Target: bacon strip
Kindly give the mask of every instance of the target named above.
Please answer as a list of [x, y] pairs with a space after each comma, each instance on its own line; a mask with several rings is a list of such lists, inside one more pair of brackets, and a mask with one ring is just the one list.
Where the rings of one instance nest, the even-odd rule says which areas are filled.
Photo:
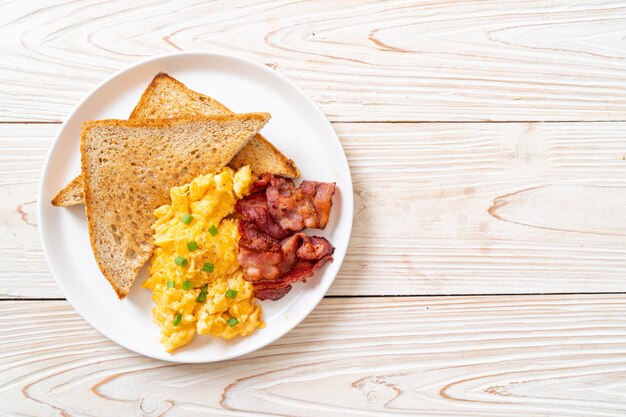
[[266, 190], [266, 195], [270, 213], [274, 220], [284, 229], [296, 232], [307, 228], [318, 228], [323, 229], [327, 224], [332, 204], [332, 198], [335, 188], [335, 183], [323, 183], [306, 181], [297, 189], [291, 180], [280, 177], [272, 177]]
[[263, 231], [272, 238], [279, 240], [289, 236], [290, 232], [284, 229], [277, 223], [274, 220], [270, 213], [265, 192], [256, 192], [237, 202], [235, 208], [235, 212], [239, 214], [241, 218], [253, 224], [258, 229]]
[[277, 300], [281, 298], [285, 295], [292, 289], [291, 285], [281, 288], [273, 288], [269, 287], [265, 288], [260, 288], [256, 284], [254, 293], [255, 297], [261, 300]]
[[274, 282], [289, 274], [300, 261], [315, 262], [325, 258], [332, 260], [331, 256], [335, 248], [324, 238], [316, 236], [310, 237], [301, 232], [279, 241], [270, 237], [258, 229], [251, 223], [241, 219], [238, 224], [238, 230], [240, 235], [238, 260], [244, 271], [244, 278], [251, 282]]
[[332, 198], [335, 191], [335, 184], [309, 181], [303, 181], [297, 189], [291, 180], [269, 174], [265, 174], [252, 185], [252, 194], [237, 203], [235, 210], [240, 216], [238, 227], [240, 236], [238, 261], [244, 270], [244, 279], [254, 283], [256, 297], [262, 300], [268, 299], [277, 300], [289, 292], [292, 283], [305, 281], [330, 260], [335, 248], [324, 238], [317, 236], [310, 237], [300, 231], [306, 228], [323, 228], [327, 225], [332, 205]]
[[[251, 195], [238, 203], [239, 208], [237, 212], [244, 215], [245, 219], [252, 222], [258, 227], [274, 237], [279, 239], [283, 237], [285, 231], [297, 232], [307, 228], [315, 228], [324, 229], [327, 225], [332, 207], [332, 199], [336, 188], [335, 183], [330, 183], [310, 181], [303, 181], [297, 189], [292, 180], [281, 177], [276, 177], [271, 174], [264, 174], [261, 178], [253, 183]], [[267, 201], [267, 213], [261, 211], [262, 202], [259, 193], [265, 192]], [[268, 221], [268, 216], [272, 218], [273, 222]]]
[[317, 214], [319, 228], [324, 229], [328, 222], [332, 205], [332, 200], [335, 190], [335, 183], [329, 183], [309, 181], [304, 180], [300, 185], [298, 189], [304, 192], [311, 198]]
[[244, 277], [247, 281], [254, 282], [266, 279], [276, 279], [285, 274], [290, 269], [282, 270], [280, 266], [284, 256], [279, 242], [254, 227], [252, 223], [240, 219], [238, 223], [238, 230], [240, 235], [238, 261], [244, 271]]
[[333, 260], [331, 256], [326, 256], [316, 262], [310, 261], [299, 261], [288, 274], [275, 281], [263, 281], [255, 283], [255, 297], [261, 300], [269, 299], [273, 300], [277, 300], [283, 297], [292, 288], [290, 284], [297, 282], [305, 282], [309, 277], [313, 276], [315, 272], [328, 262]]

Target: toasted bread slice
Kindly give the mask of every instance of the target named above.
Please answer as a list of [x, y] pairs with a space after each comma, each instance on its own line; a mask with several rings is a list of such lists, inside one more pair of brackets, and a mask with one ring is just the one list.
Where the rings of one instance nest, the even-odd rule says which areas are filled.
[[78, 175], [67, 185], [61, 190], [57, 194], [52, 201], [52, 205], [59, 207], [67, 207], [80, 204], [83, 204], [84, 196], [82, 175]]
[[153, 210], [169, 202], [169, 188], [187, 183], [199, 175], [216, 171], [227, 164], [258, 132], [270, 117], [267, 113], [244, 114], [172, 119], [136, 120], [98, 120], [84, 123], [81, 132], [81, 165], [84, 184], [84, 196], [91, 246], [99, 268], [111, 284], [120, 298], [125, 297], [140, 269], [149, 258], [153, 249], [153, 234], [151, 228], [154, 218]]
[[[217, 114], [234, 114], [228, 108], [218, 101], [210, 97], [196, 92], [188, 88], [182, 83], [165, 73], [159, 73], [154, 78], [142, 96], [139, 102], [131, 114], [130, 119], [165, 118], [183, 116], [207, 116]], [[268, 141], [259, 134], [254, 137], [230, 162], [229, 166], [236, 170], [246, 165], [250, 165], [253, 174], [258, 175], [266, 172], [290, 178], [296, 178], [300, 176], [300, 172], [294, 162], [286, 157]]]
[[[155, 118], [162, 119], [179, 117], [206, 116], [221, 114], [233, 114], [230, 110], [216, 100], [208, 96], [200, 94], [188, 88], [182, 83], [165, 73], [159, 73], [154, 78], [143, 94], [140, 100], [130, 115], [130, 120]], [[295, 179], [300, 176], [300, 172], [294, 162], [286, 157], [273, 145], [260, 135], [256, 135], [232, 160], [229, 165], [234, 169], [238, 169], [243, 166], [250, 165], [254, 175], [269, 172], [273, 174]], [[82, 179], [78, 176], [62, 189], [52, 200], [53, 206], [71, 206], [83, 203], [83, 188]]]

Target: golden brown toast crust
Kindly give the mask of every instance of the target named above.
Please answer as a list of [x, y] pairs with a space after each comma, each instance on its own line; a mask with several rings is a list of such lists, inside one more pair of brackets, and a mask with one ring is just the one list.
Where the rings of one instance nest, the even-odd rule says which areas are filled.
[[[234, 169], [238, 169], [246, 165], [250, 165], [254, 174], [259, 175], [266, 172], [290, 178], [296, 178], [300, 176], [300, 172], [293, 160], [287, 158], [273, 145], [258, 133], [233, 159], [233, 163], [228, 165]], [[155, 92], [161, 83], [172, 85], [172, 90], [177, 90], [190, 99], [211, 107], [212, 113], [235, 114], [230, 109], [211, 97], [198, 93], [166, 73], [160, 72], [155, 76], [150, 84], [146, 89], [131, 114], [130, 119], [138, 118], [145, 119], [153, 117], [151, 100], [159, 95]], [[199, 110], [191, 110], [195, 113]]]
[[[267, 171], [274, 174], [292, 178], [300, 177], [300, 171], [292, 160], [287, 158], [272, 144], [259, 134], [235, 156], [229, 165], [235, 170], [245, 165], [251, 165], [254, 174], [262, 174], [256, 171]], [[165, 73], [161, 72], [156, 75], [143, 93], [138, 103], [130, 114], [130, 119], [144, 119], [154, 117], [151, 115], [147, 115], [145, 110], [149, 108], [151, 99], [157, 95], [155, 92], [160, 83], [168, 83], [190, 98], [196, 100], [213, 109], [215, 113], [232, 114], [230, 110], [218, 101], [208, 96], [200, 94], [188, 88], [184, 84]], [[79, 175], [61, 190], [57, 194], [52, 201], [52, 205], [65, 207], [83, 203], [84, 196], [82, 179]], [[263, 164], [262, 161], [276, 161], [272, 164]]]
[[200, 94], [195, 91], [188, 88], [184, 84], [168, 74], [160, 71], [152, 80], [142, 95], [139, 101], [131, 113], [128, 119], [140, 119], [147, 118], [143, 111], [149, 106], [149, 102], [154, 95], [157, 88], [160, 82], [164, 82], [173, 84], [181, 91], [190, 97], [206, 102], [210, 103], [210, 105], [225, 114], [231, 114], [232, 112], [220, 102], [208, 96]]
[[83, 204], [84, 196], [82, 176], [78, 175], [67, 185], [61, 190], [56, 195], [51, 202], [53, 206], [62, 207], [67, 207], [80, 204]]

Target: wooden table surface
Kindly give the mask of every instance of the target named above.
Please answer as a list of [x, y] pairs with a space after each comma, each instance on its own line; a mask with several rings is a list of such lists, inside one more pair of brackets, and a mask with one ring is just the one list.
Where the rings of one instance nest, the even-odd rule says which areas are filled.
[[[346, 416], [626, 416], [626, 1], [370, 1], [162, 2], [140, 1], [15, 1], [0, 2], [0, 416], [227, 416], [231, 415]], [[180, 50], [202, 50], [234, 53], [261, 62], [286, 75], [315, 100], [334, 125], [350, 162], [356, 197], [353, 236], [343, 268], [325, 299], [302, 324], [274, 344], [237, 360], [205, 365], [176, 365], [146, 358], [113, 344], [88, 325], [63, 298], [43, 258], [37, 232], [35, 199], [42, 162], [63, 119], [88, 91], [112, 73], [147, 57]]]

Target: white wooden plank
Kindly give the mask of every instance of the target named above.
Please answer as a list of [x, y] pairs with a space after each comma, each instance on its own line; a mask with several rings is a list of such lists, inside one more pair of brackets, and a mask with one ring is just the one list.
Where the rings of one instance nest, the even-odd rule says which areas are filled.
[[302, 324], [275, 344], [240, 359], [214, 364], [178, 365], [152, 360], [130, 352], [105, 339], [81, 319], [65, 301], [29, 302], [0, 302], [0, 414], [25, 416], [60, 415], [70, 416], [153, 415], [184, 416], [267, 415], [314, 416], [380, 416], [393, 415], [471, 417], [528, 416], [623, 416], [626, 412], [626, 296], [497, 296], [483, 297], [326, 299]]
[[349, 159], [356, 193], [356, 213], [349, 257], [333, 290], [340, 294], [462, 294], [548, 292], [624, 291], [626, 219], [621, 214], [626, 203], [625, 124], [597, 123], [566, 123], [482, 124], [340, 124], [336, 126]]
[[[341, 272], [330, 292], [335, 295], [393, 295], [576, 292], [603, 292], [626, 291], [626, 248], [624, 244], [626, 225], [623, 209], [626, 203], [626, 123], [525, 123], [455, 124], [335, 124], [349, 159], [355, 187], [356, 213], [349, 252]], [[61, 297], [44, 261], [37, 234], [34, 203], [42, 158], [59, 125], [12, 124], [0, 126], [0, 273], [0, 293], [2, 297]]]
[[312, 1], [240, 1], [235, 8], [230, 1], [199, 2], [192, 0], [180, 0], [173, 9], [170, 3], [148, 1], [84, 1], [80, 3], [64, 0], [41, 2], [32, 0], [5, 2], [0, 17], [0, 120], [61, 120], [88, 91], [112, 73], [149, 56], [181, 50], [206, 50], [239, 54], [278, 69], [306, 91], [333, 121], [364, 121], [552, 120], [626, 120], [626, 53], [623, 46], [626, 1], [581, 2], [532, 0], [490, 1], [356, 1], [343, 3]]
[[54, 282], [43, 255], [37, 231], [36, 205], [39, 177], [48, 148], [60, 125], [30, 124], [26, 125], [10, 124], [1, 124], [0, 129], [0, 297], [17, 297], [29, 294], [34, 297], [62, 297], [62, 294]]

